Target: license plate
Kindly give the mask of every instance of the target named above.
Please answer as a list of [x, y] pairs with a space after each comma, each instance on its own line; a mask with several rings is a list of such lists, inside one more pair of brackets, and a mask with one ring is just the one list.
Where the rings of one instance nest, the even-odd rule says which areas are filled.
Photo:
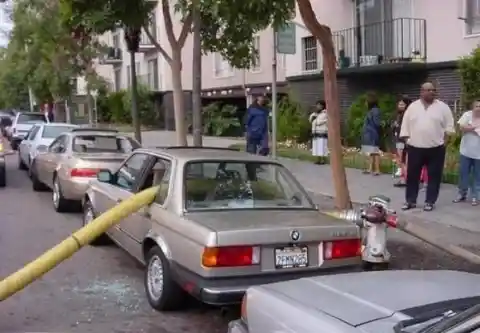
[[298, 246], [296, 247], [284, 247], [275, 249], [275, 266], [277, 269], [284, 268], [291, 268], [308, 267], [308, 246]]

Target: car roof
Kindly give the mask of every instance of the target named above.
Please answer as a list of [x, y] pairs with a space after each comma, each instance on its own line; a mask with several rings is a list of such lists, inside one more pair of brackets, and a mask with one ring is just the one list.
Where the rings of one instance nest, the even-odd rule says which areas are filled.
[[209, 160], [220, 161], [229, 160], [253, 162], [263, 162], [279, 164], [278, 162], [268, 157], [251, 154], [233, 149], [217, 147], [178, 147], [172, 146], [169, 147], [141, 148], [135, 151], [141, 152], [142, 151], [147, 153], [164, 155], [185, 162], [196, 160]]
[[74, 124], [68, 123], [54, 122], [52, 123], [41, 123], [34, 125], [37, 126], [42, 126], [57, 127], [55, 126], [63, 127], [68, 126], [73, 127], [75, 128], [79, 126]]
[[20, 111], [15, 114], [17, 115], [25, 114], [38, 115], [44, 115], [44, 113], [40, 112], [28, 112]]
[[124, 136], [124, 134], [117, 132], [110, 131], [106, 131], [91, 129], [86, 130], [82, 129], [81, 131], [77, 131], [73, 130], [68, 133], [72, 136], [113, 136], [117, 137], [120, 136]]

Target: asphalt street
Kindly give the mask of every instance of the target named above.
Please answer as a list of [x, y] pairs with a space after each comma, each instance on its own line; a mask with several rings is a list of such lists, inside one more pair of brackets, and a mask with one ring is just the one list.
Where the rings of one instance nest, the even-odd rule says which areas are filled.
[[[175, 332], [209, 333], [226, 332], [227, 322], [235, 316], [234, 312], [222, 316], [219, 310], [192, 302], [188, 311], [164, 314], [152, 311], [144, 298], [142, 268], [115, 246], [99, 248], [87, 247], [21, 292], [0, 304], [0, 332], [154, 332], [158, 333]], [[52, 209], [51, 192], [35, 193], [25, 172], [17, 169], [17, 155], [7, 156], [8, 187], [0, 190], [0, 278], [7, 276], [62, 240], [81, 226], [80, 214], [58, 214]], [[398, 269], [459, 269], [480, 273], [480, 268], [462, 261], [406, 236], [396, 233], [392, 237], [390, 249], [394, 256], [392, 267]], [[324, 207], [329, 207], [330, 201], [317, 195], [316, 199]], [[452, 234], [450, 229], [445, 235], [447, 242]], [[456, 237], [464, 238], [469, 235], [455, 233]]]

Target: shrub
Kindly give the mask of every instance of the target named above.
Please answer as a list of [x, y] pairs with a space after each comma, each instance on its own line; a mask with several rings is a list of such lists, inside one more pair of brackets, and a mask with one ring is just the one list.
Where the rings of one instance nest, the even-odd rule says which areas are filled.
[[225, 104], [218, 102], [214, 102], [204, 107], [202, 111], [203, 125], [203, 135], [224, 136], [232, 135], [232, 133], [237, 133], [241, 126], [240, 120], [238, 118], [238, 111], [236, 106]]
[[126, 92], [122, 90], [121, 91], [113, 92], [108, 95], [108, 105], [110, 116], [110, 121], [114, 123], [119, 123], [126, 124], [131, 123], [131, 117], [130, 108], [126, 109], [123, 101], [125, 97]]
[[304, 143], [310, 141], [310, 124], [308, 120], [308, 114], [303, 109], [300, 104], [294, 100], [291, 96], [285, 96], [278, 102], [277, 123], [277, 139], [280, 141], [284, 141], [291, 140], [300, 143]]
[[[357, 97], [348, 110], [346, 125], [346, 133], [345, 137], [347, 145], [357, 147], [361, 145], [362, 131], [365, 117], [368, 111], [366, 104], [366, 97], [368, 95], [364, 94]], [[383, 149], [391, 145], [391, 123], [395, 117], [396, 103], [396, 97], [390, 94], [381, 94], [378, 96], [379, 100], [379, 107], [381, 111], [382, 136], [380, 142]]]
[[[153, 96], [149, 89], [143, 85], [139, 84], [137, 88], [138, 96], [137, 102], [140, 121], [141, 125], [150, 125], [148, 126], [156, 125], [158, 120], [158, 116], [154, 108]], [[130, 121], [125, 123], [130, 123], [131, 119], [131, 92], [129, 89], [124, 95], [122, 99], [123, 103], [124, 112], [128, 114], [128, 118]], [[125, 118], [127, 118], [127, 114], [125, 114]]]

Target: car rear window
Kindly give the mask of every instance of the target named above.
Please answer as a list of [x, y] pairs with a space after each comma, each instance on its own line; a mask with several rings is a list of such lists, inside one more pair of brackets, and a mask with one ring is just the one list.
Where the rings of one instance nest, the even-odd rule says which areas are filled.
[[114, 153], [129, 153], [141, 146], [136, 142], [130, 138], [121, 136], [92, 135], [76, 135], [73, 140], [73, 151], [81, 153], [103, 153], [107, 152]]
[[315, 208], [305, 191], [286, 168], [278, 164], [274, 163], [243, 161], [224, 161], [204, 162], [200, 161], [186, 163], [184, 175], [185, 199], [185, 209], [192, 210], [265, 209], [280, 209], [284, 208], [311, 209]]
[[42, 114], [33, 114], [23, 113], [18, 116], [17, 123], [21, 123], [40, 122], [46, 122], [45, 116]]
[[52, 139], [57, 137], [61, 134], [65, 132], [68, 132], [75, 128], [74, 126], [51, 126], [45, 125], [42, 134], [42, 138], [47, 138]]

